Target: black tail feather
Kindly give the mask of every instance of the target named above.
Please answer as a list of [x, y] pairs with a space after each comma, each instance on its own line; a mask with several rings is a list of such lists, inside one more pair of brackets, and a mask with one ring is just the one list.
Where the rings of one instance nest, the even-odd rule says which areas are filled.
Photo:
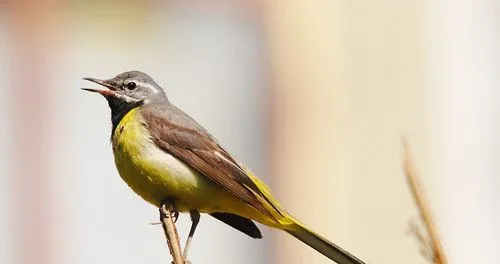
[[253, 238], [259, 239], [263, 237], [259, 229], [252, 220], [234, 214], [226, 213], [211, 213], [210, 215], [219, 220], [244, 233]]

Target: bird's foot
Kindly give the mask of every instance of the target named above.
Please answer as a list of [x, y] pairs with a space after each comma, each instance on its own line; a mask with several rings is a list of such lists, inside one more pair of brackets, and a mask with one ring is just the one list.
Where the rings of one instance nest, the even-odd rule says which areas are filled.
[[166, 209], [170, 214], [172, 218], [174, 223], [176, 223], [178, 219], [179, 215], [179, 212], [175, 204], [175, 199], [171, 198], [170, 198], [163, 201], [160, 206], [161, 207], [165, 206]]

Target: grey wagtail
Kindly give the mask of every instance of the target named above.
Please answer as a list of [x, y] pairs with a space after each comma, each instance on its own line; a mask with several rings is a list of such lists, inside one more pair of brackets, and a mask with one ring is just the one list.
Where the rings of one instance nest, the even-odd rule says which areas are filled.
[[252, 220], [287, 232], [339, 264], [363, 264], [358, 258], [317, 234], [287, 213], [271, 194], [267, 186], [242, 164], [237, 162], [207, 131], [188, 115], [170, 103], [163, 89], [147, 74], [136, 71], [122, 73], [111, 79], [103, 80], [88, 78], [83, 79], [99, 84], [107, 89], [98, 89], [82, 88], [87, 91], [96, 92], [104, 96], [108, 102], [111, 112], [112, 129], [111, 138], [116, 167], [121, 177], [131, 189], [148, 202], [158, 207], [166, 200], [173, 200], [178, 212], [189, 212], [192, 220], [191, 231], [184, 252], [186, 253], [202, 212], [206, 213], [242, 232], [253, 238], [262, 238], [261, 232]]

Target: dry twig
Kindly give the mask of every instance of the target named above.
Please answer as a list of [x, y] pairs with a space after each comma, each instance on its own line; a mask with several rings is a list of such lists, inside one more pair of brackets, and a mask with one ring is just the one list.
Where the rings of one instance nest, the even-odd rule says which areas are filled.
[[164, 203], [159, 207], [160, 219], [164, 232], [166, 236], [168, 246], [173, 259], [172, 264], [186, 264], [181, 250], [178, 233], [173, 220], [173, 216], [175, 209], [172, 204], [168, 203]]
[[447, 262], [437, 231], [436, 227], [431, 216], [430, 210], [424, 197], [419, 179], [419, 175], [413, 161], [410, 151], [410, 147], [408, 141], [403, 137], [403, 164], [407, 181], [411, 191], [414, 200], [418, 208], [422, 220], [430, 239], [429, 243], [425, 243], [425, 241], [421, 241], [422, 237], [417, 235], [417, 237], [423, 245], [423, 252], [431, 252], [433, 264], [447, 264]]

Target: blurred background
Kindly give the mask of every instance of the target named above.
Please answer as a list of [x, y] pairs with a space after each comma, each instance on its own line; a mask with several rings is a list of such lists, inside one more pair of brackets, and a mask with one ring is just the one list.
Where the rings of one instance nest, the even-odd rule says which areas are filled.
[[[158, 219], [158, 211], [135, 195], [118, 176], [114, 166], [110, 143], [110, 113], [104, 98], [79, 90], [90, 85], [82, 77], [110, 78], [123, 71], [140, 70], [149, 74], [166, 89], [171, 101], [199, 121], [237, 157], [263, 178], [290, 213], [365, 261], [374, 264], [429, 263], [419, 252], [419, 244], [407, 233], [410, 220], [417, 220], [418, 214], [407, 187], [401, 165], [401, 135], [408, 137], [450, 263], [498, 263], [500, 238], [500, 92], [500, 2], [492, 0], [374, 1], [322, 0], [102, 1], [55, 0], [51, 1], [0, 0], [0, 243], [0, 263], [170, 263], [170, 258], [161, 227], [148, 225]], [[190, 250], [191, 263], [329, 263], [327, 259], [288, 235], [262, 226], [264, 240], [254, 240], [204, 215]], [[188, 233], [189, 217], [182, 215], [178, 224], [183, 242]]]

